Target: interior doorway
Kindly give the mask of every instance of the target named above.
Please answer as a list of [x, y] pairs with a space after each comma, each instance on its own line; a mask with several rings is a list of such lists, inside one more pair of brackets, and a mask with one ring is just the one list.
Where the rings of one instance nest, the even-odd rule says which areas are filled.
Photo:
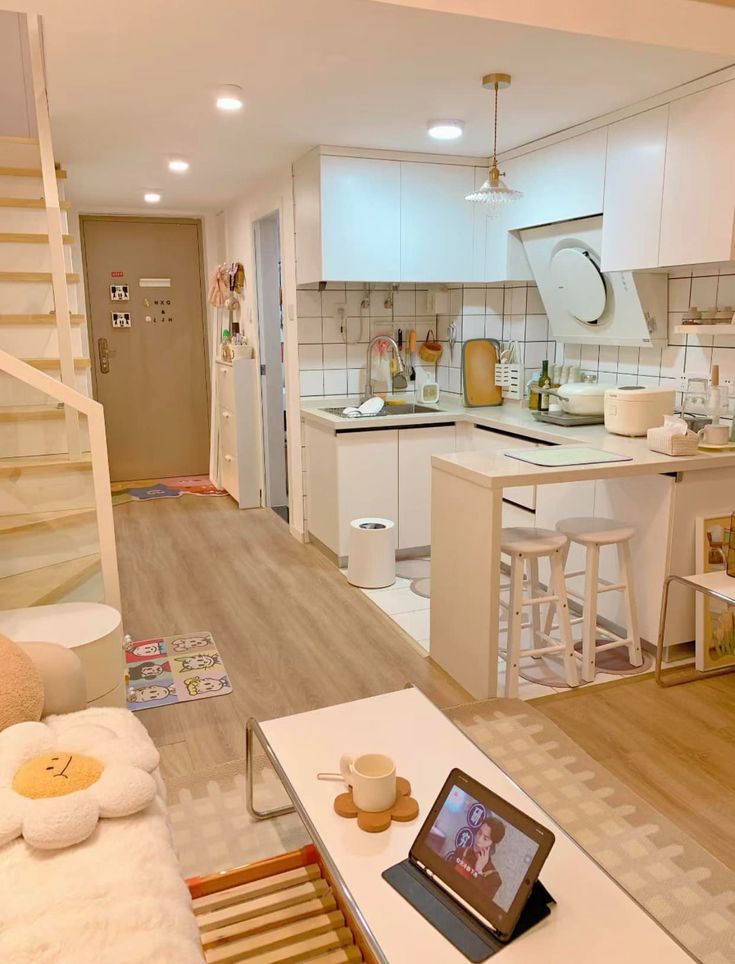
[[281, 273], [281, 257], [279, 213], [275, 211], [254, 223], [254, 240], [256, 279], [256, 292], [261, 366], [261, 388], [265, 477], [265, 503], [288, 522], [287, 446], [287, 425], [285, 395], [284, 330]]
[[111, 477], [113, 481], [147, 480], [209, 474], [209, 447], [208, 363], [204, 300], [201, 222], [191, 219], [97, 216], [82, 216], [80, 222], [95, 397], [104, 405]]

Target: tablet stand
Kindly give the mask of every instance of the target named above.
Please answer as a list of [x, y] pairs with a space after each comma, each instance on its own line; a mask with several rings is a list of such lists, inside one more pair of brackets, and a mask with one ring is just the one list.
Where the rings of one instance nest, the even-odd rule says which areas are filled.
[[484, 961], [502, 949], [523, 933], [550, 914], [550, 905], [555, 901], [540, 882], [536, 881], [512, 935], [508, 941], [502, 942], [441, 888], [407, 859], [385, 871], [382, 876], [396, 890], [431, 924], [466, 957], [475, 964]]

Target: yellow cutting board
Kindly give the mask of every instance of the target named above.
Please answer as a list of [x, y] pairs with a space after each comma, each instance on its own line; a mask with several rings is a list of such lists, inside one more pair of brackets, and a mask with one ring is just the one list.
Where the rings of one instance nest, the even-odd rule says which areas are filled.
[[462, 356], [464, 396], [465, 405], [469, 407], [492, 406], [501, 405], [503, 401], [502, 390], [495, 384], [495, 366], [498, 361], [499, 343], [491, 339], [479, 338], [464, 342]]

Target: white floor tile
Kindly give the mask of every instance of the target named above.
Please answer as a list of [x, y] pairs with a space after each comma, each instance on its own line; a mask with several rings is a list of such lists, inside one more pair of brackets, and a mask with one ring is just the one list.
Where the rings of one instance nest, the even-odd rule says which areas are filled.
[[430, 636], [430, 614], [428, 610], [399, 613], [393, 615], [394, 621], [418, 642], [428, 649], [428, 645]]
[[390, 616], [404, 613], [412, 613], [418, 611], [429, 611], [429, 601], [413, 593], [409, 587], [389, 590], [377, 591], [370, 595], [371, 600]]

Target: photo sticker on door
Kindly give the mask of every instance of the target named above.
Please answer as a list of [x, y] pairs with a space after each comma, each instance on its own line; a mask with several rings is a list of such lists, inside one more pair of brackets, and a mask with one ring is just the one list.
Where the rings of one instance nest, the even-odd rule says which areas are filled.
[[111, 312], [112, 326], [114, 328], [130, 328], [132, 323], [131, 318], [131, 312]]
[[129, 300], [129, 284], [110, 284], [110, 296], [112, 301], [125, 301]]

